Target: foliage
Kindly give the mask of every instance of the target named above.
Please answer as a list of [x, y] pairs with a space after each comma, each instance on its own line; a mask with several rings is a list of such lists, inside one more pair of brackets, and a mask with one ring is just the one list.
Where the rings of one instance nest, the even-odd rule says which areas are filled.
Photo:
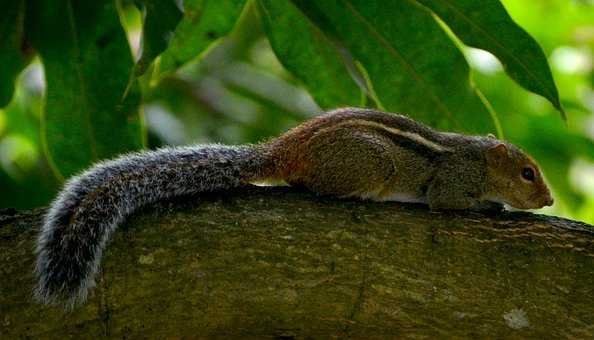
[[122, 100], [133, 62], [129, 50], [125, 33], [121, 28], [115, 4], [110, 2], [92, 2], [32, 0], [27, 2], [26, 25], [26, 40], [35, 48], [43, 62], [47, 90], [42, 122], [43, 126], [42, 132], [48, 159], [54, 167], [58, 176], [68, 177], [80, 170], [82, 166], [124, 151], [140, 148], [142, 144], [138, 107], [140, 100], [138, 91], [134, 89]]
[[[592, 114], [576, 95], [562, 89], [560, 98], [546, 57], [559, 43], [574, 43], [592, 51], [593, 37], [577, 42], [561, 34], [589, 26], [587, 21], [566, 19], [563, 27], [554, 27], [559, 36], [550, 37], [530, 14], [531, 7], [518, 1], [423, 0], [387, 1], [340, 0], [185, 0], [107, 0], [99, 1], [1, 0], [0, 7], [6, 15], [0, 21], [0, 57], [0, 154], [0, 184], [23, 195], [0, 195], [0, 205], [28, 207], [46, 203], [62, 180], [98, 161], [131, 150], [162, 145], [212, 141], [234, 143], [255, 142], [274, 135], [321, 110], [342, 106], [366, 106], [404, 113], [438, 128], [470, 133], [495, 132], [526, 148], [542, 163], [560, 201], [557, 212], [576, 215], [590, 203], [568, 181], [575, 159], [592, 159], [594, 148], [582, 127], [582, 121]], [[558, 1], [546, 2], [576, 19], [594, 14], [591, 5]], [[505, 8], [524, 15], [544, 49], [510, 17]], [[567, 88], [586, 87], [591, 96], [591, 84], [584, 84], [592, 66], [581, 76], [562, 82]], [[496, 71], [483, 71], [479, 61], [491, 60]], [[564, 124], [561, 101], [568, 110], [569, 120]], [[468, 47], [479, 48], [492, 54], [482, 54]], [[22, 72], [36, 54], [33, 64]], [[570, 7], [586, 8], [585, 12]]]

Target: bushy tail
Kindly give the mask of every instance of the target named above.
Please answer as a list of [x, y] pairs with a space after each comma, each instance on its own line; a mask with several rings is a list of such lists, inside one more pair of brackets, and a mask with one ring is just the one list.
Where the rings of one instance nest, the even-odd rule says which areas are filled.
[[176, 196], [232, 188], [247, 182], [264, 178], [267, 160], [263, 151], [258, 146], [242, 146], [236, 147], [216, 145], [197, 146], [163, 149], [156, 151], [126, 155], [114, 160], [101, 163], [69, 181], [54, 202], [46, 216], [37, 241], [36, 250], [37, 260], [35, 269], [38, 282], [35, 292], [36, 298], [43, 303], [65, 303], [71, 307], [80, 302], [84, 302], [89, 288], [93, 288], [103, 250], [113, 231], [132, 212], [143, 205]]

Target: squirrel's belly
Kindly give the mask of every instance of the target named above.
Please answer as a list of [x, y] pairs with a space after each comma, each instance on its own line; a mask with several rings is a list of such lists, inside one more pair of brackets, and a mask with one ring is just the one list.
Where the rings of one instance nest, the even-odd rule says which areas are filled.
[[370, 192], [365, 192], [353, 193], [347, 197], [353, 197], [353, 196], [368, 200], [379, 201], [393, 201], [411, 203], [427, 203], [425, 197], [421, 197], [413, 193], [394, 192], [386, 194], [384, 190], [378, 190]]

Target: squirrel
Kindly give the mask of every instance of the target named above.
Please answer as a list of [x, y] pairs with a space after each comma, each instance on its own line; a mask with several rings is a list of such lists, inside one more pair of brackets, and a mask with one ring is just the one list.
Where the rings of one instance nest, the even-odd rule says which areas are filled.
[[553, 204], [553, 199], [536, 162], [516, 146], [491, 136], [471, 136], [454, 133], [440, 132], [404, 116], [370, 109], [342, 108], [318, 116], [269, 141], [253, 145], [228, 146], [219, 144], [164, 148], [154, 151], [127, 154], [116, 159], [100, 163], [68, 181], [47, 212], [36, 245], [36, 276], [38, 281], [35, 291], [37, 300], [47, 304], [60, 302], [73, 306], [86, 300], [89, 289], [93, 287], [103, 251], [112, 233], [130, 214], [141, 206], [177, 196], [224, 190], [266, 180], [283, 180], [290, 185], [300, 186], [318, 194], [386, 201], [417, 202], [427, 204], [430, 209], [502, 209], [504, 204], [521, 209], [534, 209]]

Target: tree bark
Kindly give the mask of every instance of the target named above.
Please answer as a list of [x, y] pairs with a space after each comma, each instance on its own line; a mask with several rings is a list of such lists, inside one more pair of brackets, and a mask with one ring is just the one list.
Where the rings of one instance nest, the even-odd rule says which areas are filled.
[[432, 212], [422, 205], [366, 202], [319, 197], [289, 188], [265, 188], [259, 187], [186, 198], [150, 206], [135, 214], [115, 234], [103, 258], [97, 285], [86, 304], [68, 312], [56, 306], [42, 306], [31, 301], [34, 242], [44, 210], [24, 212], [0, 211], [0, 323], [0, 338], [38, 337], [57, 338], [136, 337], [249, 338], [320, 338], [349, 337], [366, 339], [399, 337], [426, 338], [594, 338], [594, 227], [561, 218], [517, 212], [486, 215], [474, 212]]

